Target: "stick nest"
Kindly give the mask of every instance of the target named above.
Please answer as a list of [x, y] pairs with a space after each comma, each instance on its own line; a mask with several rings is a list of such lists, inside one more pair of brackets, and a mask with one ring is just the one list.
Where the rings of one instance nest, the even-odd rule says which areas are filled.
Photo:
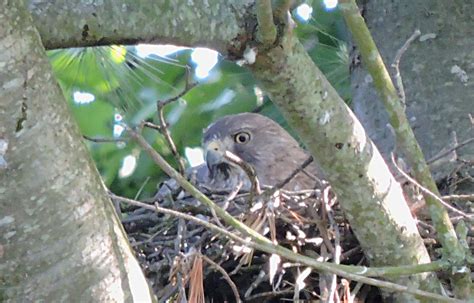
[[[141, 266], [160, 303], [169, 299], [173, 302], [236, 302], [240, 300], [247, 302], [279, 302], [283, 300], [319, 300], [336, 295], [346, 303], [351, 295], [357, 302], [379, 302], [381, 298], [378, 289], [339, 278], [335, 279], [332, 274], [321, 274], [298, 264], [290, 263], [271, 255], [250, 249], [214, 233], [195, 223], [135, 206], [122, 205], [122, 222]], [[337, 199], [328, 186], [322, 189], [294, 192], [279, 190], [270, 197], [261, 196], [248, 206], [249, 193], [216, 192], [206, 188], [200, 188], [202, 192], [238, 219], [275, 242], [300, 253], [322, 261], [359, 265], [367, 265], [359, 244], [339, 207]], [[174, 180], [169, 180], [160, 186], [159, 194], [145, 203], [154, 204], [198, 217], [228, 230], [208, 208], [184, 192]], [[433, 260], [440, 258], [433, 228], [428, 223], [420, 220], [419, 229]], [[463, 202], [463, 210], [472, 214], [472, 204]], [[474, 249], [471, 227], [469, 245]]]

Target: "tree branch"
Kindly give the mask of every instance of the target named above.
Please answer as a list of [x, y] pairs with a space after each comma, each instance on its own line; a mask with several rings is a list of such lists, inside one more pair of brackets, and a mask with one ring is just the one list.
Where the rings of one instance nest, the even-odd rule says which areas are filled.
[[[415, 179], [419, 181], [421, 185], [437, 196], [440, 196], [438, 189], [431, 175], [430, 171], [420, 147], [417, 142], [406, 116], [401, 102], [379, 52], [355, 1], [356, 0], [343, 0], [341, 4], [343, 15], [361, 54], [362, 60], [373, 79], [375, 87], [379, 93], [389, 115], [390, 123], [395, 132], [397, 145], [406, 156], [409, 163], [412, 169]], [[455, 261], [458, 266], [462, 266], [465, 262], [465, 254], [458, 240], [453, 226], [446, 210], [438, 200], [425, 193], [424, 196], [430, 212], [439, 240], [442, 245], [445, 256]], [[462, 281], [455, 286], [458, 294], [469, 294], [471, 286], [465, 284], [465, 279], [461, 279], [455, 278], [454, 281]], [[469, 271], [466, 271], [465, 276], [470, 276]]]
[[256, 9], [258, 25], [257, 39], [264, 45], [268, 46], [274, 43], [276, 39], [277, 31], [273, 19], [273, 14], [271, 0], [256, 0]]
[[160, 1], [110, 0], [80, 0], [76, 1], [64, 0], [27, 0], [28, 6], [46, 49], [117, 44], [158, 43], [165, 44], [167, 43], [186, 46], [207, 46], [225, 54], [232, 40], [245, 30], [241, 23], [250, 8], [247, 1], [228, 0], [222, 1], [216, 1], [196, 0], [191, 3], [186, 0], [175, 0], [170, 2]]

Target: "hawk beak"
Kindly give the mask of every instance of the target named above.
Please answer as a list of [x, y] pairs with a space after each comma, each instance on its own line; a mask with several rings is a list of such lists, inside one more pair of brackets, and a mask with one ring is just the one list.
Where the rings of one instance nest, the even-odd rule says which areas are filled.
[[208, 167], [211, 171], [217, 167], [221, 163], [225, 162], [224, 155], [225, 150], [224, 150], [219, 142], [214, 140], [206, 144], [206, 145], [204, 149], [205, 153], [204, 154], [206, 163]]

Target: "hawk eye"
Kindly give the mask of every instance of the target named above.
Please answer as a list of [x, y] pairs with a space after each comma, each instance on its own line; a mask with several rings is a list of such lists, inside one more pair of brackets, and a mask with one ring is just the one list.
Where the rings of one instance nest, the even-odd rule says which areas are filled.
[[235, 135], [234, 136], [234, 140], [236, 143], [243, 144], [247, 143], [250, 139], [250, 134], [246, 132], [240, 132]]

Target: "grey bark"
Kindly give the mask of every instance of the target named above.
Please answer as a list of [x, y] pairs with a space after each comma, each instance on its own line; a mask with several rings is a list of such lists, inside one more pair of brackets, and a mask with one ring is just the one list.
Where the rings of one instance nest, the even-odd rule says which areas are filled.
[[38, 34], [22, 1], [14, 0], [2, 0], [0, 15], [0, 111], [0, 301], [5, 302], [83, 302], [100, 301], [104, 302], [151, 301], [151, 296], [144, 277], [132, 253], [120, 224], [86, 148], [77, 127], [70, 114], [61, 91], [54, 78]]
[[[29, 7], [46, 49], [98, 45], [148, 43], [171, 43], [186, 46], [207, 46], [225, 53], [230, 41], [238, 37], [238, 33], [242, 33], [242, 17], [246, 14], [248, 5], [254, 2], [250, 0], [238, 1], [179, 0], [175, 1], [97, 0], [82, 0], [78, 1], [62, 0], [53, 1], [49, 0], [28, 0]], [[237, 48], [239, 41], [235, 41]]]
[[[453, 146], [453, 132], [456, 132], [458, 143], [474, 136], [473, 126], [468, 114], [474, 114], [474, 44], [473, 38], [474, 33], [473, 21], [474, 9], [471, 1], [426, 1], [420, 0], [408, 1], [381, 1], [368, 1], [365, 5], [365, 18], [377, 45], [387, 65], [392, 63], [396, 53], [416, 28], [421, 30], [421, 39], [416, 40], [404, 55], [401, 62], [401, 73], [405, 86], [407, 114], [418, 141], [427, 159], [431, 158], [443, 150]], [[362, 66], [357, 66], [352, 74], [353, 93], [353, 109], [369, 134], [386, 157], [394, 148], [394, 136], [387, 126], [388, 120], [387, 115], [367, 74]], [[432, 172], [437, 180], [448, 175], [458, 165], [451, 155], [431, 165]], [[474, 143], [458, 150], [458, 155], [468, 160], [474, 160]], [[472, 182], [469, 188], [474, 189]]]

